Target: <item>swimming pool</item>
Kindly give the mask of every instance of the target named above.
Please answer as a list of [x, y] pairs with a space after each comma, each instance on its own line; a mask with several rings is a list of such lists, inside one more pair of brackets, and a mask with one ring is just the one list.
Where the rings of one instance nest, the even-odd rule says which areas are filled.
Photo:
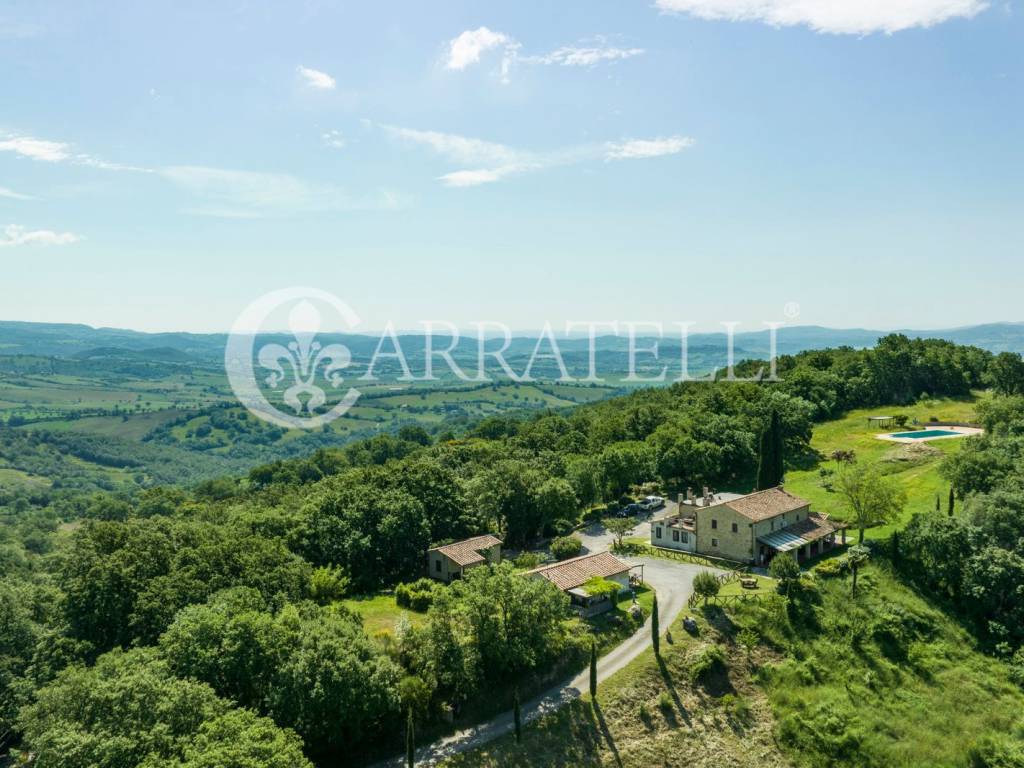
[[962, 436], [963, 433], [951, 430], [937, 429], [929, 429], [910, 432], [893, 433], [888, 436], [891, 438], [925, 439], [931, 438], [944, 437]]

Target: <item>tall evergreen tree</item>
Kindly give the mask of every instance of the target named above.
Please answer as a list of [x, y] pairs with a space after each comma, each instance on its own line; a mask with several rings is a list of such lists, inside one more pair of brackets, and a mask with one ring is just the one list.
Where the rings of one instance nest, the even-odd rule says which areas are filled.
[[763, 490], [777, 486], [783, 481], [784, 469], [784, 448], [781, 424], [778, 410], [773, 410], [768, 424], [760, 435], [759, 460], [757, 475], [757, 490]]
[[955, 492], [953, 486], [950, 486], [948, 500], [948, 515], [953, 517], [955, 505]]
[[590, 665], [590, 692], [592, 699], [596, 701], [598, 688], [597, 665], [597, 656], [596, 641], [592, 641]]
[[651, 627], [653, 648], [656, 655], [660, 655], [659, 611], [656, 593], [653, 598], [652, 609], [652, 620]]
[[406, 756], [407, 768], [414, 768], [415, 764], [415, 743], [414, 724], [412, 708], [410, 707], [408, 711], [407, 721], [406, 744]]
[[517, 743], [521, 741], [521, 709], [518, 685], [516, 685], [513, 692], [513, 704], [514, 726], [515, 738]]
[[941, 499], [939, 494], [937, 492], [935, 500], [935, 512], [939, 512], [941, 508]]

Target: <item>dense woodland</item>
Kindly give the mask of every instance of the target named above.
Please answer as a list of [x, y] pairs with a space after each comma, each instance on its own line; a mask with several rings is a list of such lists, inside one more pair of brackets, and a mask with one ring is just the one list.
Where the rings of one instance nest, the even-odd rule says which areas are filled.
[[968, 444], [945, 468], [960, 497], [957, 514], [919, 517], [891, 544], [906, 577], [949, 602], [994, 650], [1012, 659], [1024, 640], [1020, 514], [1024, 509], [1024, 403], [1019, 356], [995, 356], [976, 348], [890, 335], [871, 350], [842, 349], [808, 352], [779, 360], [779, 382], [705, 382], [655, 388], [561, 413], [484, 419], [460, 434], [431, 434], [417, 427], [257, 468], [244, 477], [223, 476], [188, 488], [156, 487], [131, 494], [83, 493], [54, 499], [0, 498], [6, 518], [0, 538], [0, 743], [34, 753], [49, 766], [250, 766], [271, 758], [296, 766], [367, 759], [383, 746], [399, 751], [407, 711], [420, 723], [435, 727], [446, 710], [469, 706], [483, 694], [585, 658], [589, 641], [569, 614], [566, 598], [547, 582], [520, 579], [509, 566], [479, 571], [453, 588], [437, 590], [423, 627], [400, 626], [388, 642], [366, 636], [358, 617], [336, 601], [346, 594], [369, 593], [420, 577], [428, 546], [469, 535], [497, 531], [515, 548], [570, 530], [587, 511], [615, 501], [637, 485], [653, 483], [668, 492], [690, 486], [749, 491], [757, 473], [759, 436], [775, 414], [790, 464], [815, 461], [808, 444], [814, 424], [858, 406], [896, 404], [990, 387], [1000, 395], [981, 411], [989, 434]]

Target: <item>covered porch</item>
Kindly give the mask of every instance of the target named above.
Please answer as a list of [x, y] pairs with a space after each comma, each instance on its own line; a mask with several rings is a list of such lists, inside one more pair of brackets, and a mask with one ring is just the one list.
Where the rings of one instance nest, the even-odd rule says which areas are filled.
[[846, 524], [830, 520], [827, 516], [823, 516], [813, 513], [805, 519], [779, 530], [758, 538], [758, 565], [767, 566], [775, 556], [781, 553], [791, 553], [800, 564], [825, 553], [838, 545], [846, 545], [845, 534]]

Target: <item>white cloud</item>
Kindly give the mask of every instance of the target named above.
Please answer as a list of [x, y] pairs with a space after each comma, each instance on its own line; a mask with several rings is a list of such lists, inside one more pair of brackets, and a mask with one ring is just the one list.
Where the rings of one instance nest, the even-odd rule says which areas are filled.
[[105, 161], [87, 154], [75, 153], [71, 144], [25, 136], [9, 136], [0, 140], [0, 151], [8, 151], [34, 160], [53, 163], [68, 162], [73, 164], [107, 170], [150, 173], [151, 169], [144, 168]]
[[693, 145], [695, 140], [684, 136], [649, 139], [636, 139], [600, 144], [581, 144], [544, 152], [537, 152], [510, 147], [506, 145], [454, 134], [381, 125], [381, 129], [394, 138], [429, 148], [438, 155], [467, 166], [477, 166], [451, 171], [436, 178], [449, 187], [471, 187], [496, 182], [513, 175], [599, 160], [631, 160], [675, 154]]
[[48, 162], [60, 162], [71, 158], [70, 146], [62, 142], [49, 141], [30, 137], [22, 137], [14, 136], [4, 139], [0, 139], [0, 151], [9, 151], [33, 159]]
[[288, 174], [242, 171], [201, 166], [172, 166], [159, 171], [163, 177], [202, 200], [202, 204], [189, 210], [196, 214], [230, 218], [255, 218], [295, 214], [351, 210], [390, 209], [396, 207], [396, 200], [390, 193], [382, 192], [376, 197], [359, 199], [353, 198], [344, 190], [333, 185], [310, 183]]
[[5, 187], [0, 187], [0, 197], [18, 200], [31, 200], [36, 199], [31, 196], [19, 193]]
[[675, 154], [695, 145], [694, 139], [683, 136], [673, 136], [665, 138], [645, 139], [635, 139], [618, 142], [608, 142], [605, 146], [605, 158], [611, 160], [643, 159]]
[[501, 144], [449, 133], [411, 129], [382, 124], [380, 127], [390, 136], [412, 143], [426, 146], [441, 155], [456, 162], [470, 164], [478, 163], [491, 164], [512, 164], [525, 159], [525, 153]]
[[519, 62], [535, 64], [590, 67], [603, 62], [627, 59], [643, 54], [645, 50], [637, 48], [617, 48], [604, 45], [605, 38], [598, 37], [586, 42], [595, 44], [564, 46], [543, 55], [524, 56], [520, 54], [521, 44], [509, 35], [482, 26], [475, 30], [465, 30], [458, 36], [449, 41], [445, 64], [446, 69], [460, 71], [479, 63], [488, 51], [501, 50], [500, 76], [503, 83], [508, 83], [512, 67]]
[[306, 85], [312, 88], [324, 90], [333, 90], [336, 86], [336, 82], [334, 78], [327, 73], [299, 65], [296, 70], [304, 80]]
[[705, 20], [758, 21], [775, 26], [805, 25], [818, 32], [837, 34], [868, 34], [876, 32], [892, 33], [916, 27], [929, 27], [956, 18], [971, 18], [987, 8], [989, 4], [984, 0], [656, 0], [655, 6], [665, 12], [686, 13]]
[[[483, 25], [475, 30], [466, 30], [450, 41], [446, 63], [446, 67], [451, 70], [464, 70], [470, 65], [478, 63], [484, 53], [496, 49], [505, 49], [505, 59], [511, 58], [518, 47], [517, 43], [509, 36], [503, 33], [493, 31]], [[503, 71], [505, 66], [503, 61]]]
[[3, 232], [0, 236], [0, 247], [14, 247], [24, 245], [63, 245], [76, 243], [82, 239], [80, 236], [69, 232], [59, 233], [48, 230], [27, 230], [21, 226], [12, 224], [4, 227]]
[[642, 55], [645, 49], [635, 48], [628, 49], [609, 47], [593, 47], [563, 46], [545, 55], [527, 58], [526, 61], [543, 64], [554, 65], [588, 67], [607, 61], [622, 60]]
[[337, 149], [340, 149], [345, 147], [347, 143], [343, 134], [337, 130], [330, 130], [321, 134], [321, 139], [326, 146]]
[[495, 182], [506, 176], [521, 170], [521, 168], [510, 167], [487, 169], [463, 170], [448, 173], [438, 177], [438, 180], [447, 186], [454, 187], [468, 187]]

